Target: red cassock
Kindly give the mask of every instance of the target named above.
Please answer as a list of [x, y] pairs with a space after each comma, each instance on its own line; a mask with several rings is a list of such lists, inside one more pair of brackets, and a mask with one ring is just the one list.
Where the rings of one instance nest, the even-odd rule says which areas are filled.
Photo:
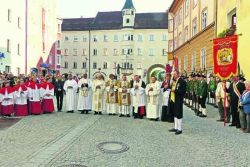
[[[53, 98], [54, 92], [54, 88], [53, 84], [44, 82], [41, 86], [41, 93], [43, 98], [42, 103], [42, 110], [43, 112], [47, 112], [51, 113], [54, 112], [54, 107]], [[45, 95], [47, 94], [50, 96]]]
[[29, 88], [30, 88], [29, 91], [29, 112], [32, 114], [40, 114], [42, 113], [41, 106], [40, 98], [41, 96], [40, 89], [40, 85], [38, 83], [34, 82], [31, 82]]
[[15, 116], [27, 116], [28, 114], [27, 100], [28, 90], [26, 86], [22, 85], [23, 86], [18, 85], [14, 87], [15, 93], [16, 96], [14, 110], [15, 108]]
[[[7, 87], [2, 88], [0, 93], [2, 100], [2, 115], [8, 115], [13, 114], [14, 110], [14, 89], [9, 86]], [[8, 98], [8, 100], [4, 100], [6, 99]]]

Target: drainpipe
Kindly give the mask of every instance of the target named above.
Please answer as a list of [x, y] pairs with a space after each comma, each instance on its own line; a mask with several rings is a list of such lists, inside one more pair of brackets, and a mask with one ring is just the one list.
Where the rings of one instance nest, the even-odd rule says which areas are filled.
[[[175, 47], [174, 34], [175, 29], [174, 28], [175, 22], [175, 18], [172, 13], [168, 13], [173, 17], [173, 41], [172, 39], [173, 45], [172, 55], [173, 61], [173, 66], [174, 64], [174, 57], [175, 59], [174, 53]], [[174, 66], [173, 67], [174, 69]], [[173, 71], [173, 70], [172, 69], [172, 71]]]
[[28, 38], [27, 40], [28, 36], [28, 0], [26, 0], [25, 5], [26, 10], [25, 11], [25, 75], [27, 75], [27, 57], [28, 47], [27, 49], [28, 45], [27, 47], [28, 43]]
[[215, 14], [215, 39], [217, 36], [217, 22], [218, 18], [217, 20], [218, 8], [218, 0], [215, 0], [215, 5], [216, 5], [215, 9], [216, 7]]
[[88, 55], [89, 55], [88, 59], [89, 57], [88, 62], [89, 62], [88, 65], [89, 63], [88, 67], [88, 71], [89, 75], [88, 73], [89, 77], [89, 80], [91, 78], [90, 73], [90, 56], [91, 58], [90, 54], [91, 52], [90, 51], [91, 47], [90, 49], [91, 36], [90, 27], [89, 29], [89, 38], [88, 42], [89, 40], [88, 45], [89, 45], [88, 48]]

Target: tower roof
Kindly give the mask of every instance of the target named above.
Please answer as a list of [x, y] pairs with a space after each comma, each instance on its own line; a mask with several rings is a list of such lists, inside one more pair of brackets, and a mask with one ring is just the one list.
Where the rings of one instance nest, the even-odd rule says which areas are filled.
[[126, 0], [126, 1], [123, 8], [122, 9], [122, 10], [127, 9], [135, 9], [135, 8], [133, 4], [132, 0]]

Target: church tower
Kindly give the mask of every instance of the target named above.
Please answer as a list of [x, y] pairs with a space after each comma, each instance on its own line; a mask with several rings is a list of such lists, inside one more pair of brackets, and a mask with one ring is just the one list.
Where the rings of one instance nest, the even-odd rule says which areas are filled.
[[132, 28], [134, 27], [135, 19], [135, 13], [136, 11], [133, 4], [132, 0], [126, 0], [126, 1], [123, 8], [122, 7], [123, 23], [123, 28]]

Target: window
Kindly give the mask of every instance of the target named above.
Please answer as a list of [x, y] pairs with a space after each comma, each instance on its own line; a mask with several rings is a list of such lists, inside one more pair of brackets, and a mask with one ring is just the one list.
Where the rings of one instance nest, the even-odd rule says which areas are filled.
[[131, 11], [131, 15], [134, 15], [134, 11]]
[[9, 8], [8, 10], [8, 21], [11, 22], [12, 18], [12, 12]]
[[85, 69], [86, 69], [86, 62], [83, 62], [82, 64], [82, 68]]
[[172, 39], [169, 43], [169, 51], [172, 52], [173, 50], [173, 41]]
[[87, 35], [83, 35], [83, 42], [86, 42], [87, 40]]
[[183, 45], [182, 44], [182, 33], [179, 33], [179, 46]]
[[60, 46], [60, 40], [57, 40], [57, 49], [58, 49], [62, 48]]
[[122, 55], [129, 55], [133, 54], [133, 49], [122, 49]]
[[178, 15], [176, 13], [175, 18], [175, 28], [177, 28], [178, 22]]
[[128, 55], [132, 55], [133, 53], [133, 49], [128, 49], [127, 52]]
[[20, 44], [18, 44], [17, 47], [17, 54], [20, 55]]
[[129, 23], [129, 19], [126, 19], [126, 23]]
[[165, 34], [162, 35], [162, 40], [165, 41], [167, 41], [167, 35]]
[[182, 22], [182, 16], [183, 12], [182, 14], [182, 8], [180, 8], [179, 13], [179, 24], [183, 23]]
[[65, 36], [65, 42], [68, 42], [69, 40], [69, 36]]
[[138, 36], [138, 41], [142, 41], [142, 35], [140, 33]]
[[64, 64], [64, 68], [68, 68], [68, 62], [65, 61]]
[[195, 70], [196, 68], [196, 54], [197, 53], [193, 52], [192, 57], [192, 69]]
[[139, 47], [138, 49], [137, 52], [138, 50], [138, 55], [142, 55], [142, 51]]
[[78, 36], [76, 35], [74, 35], [74, 41], [78, 41]]
[[93, 35], [93, 42], [97, 42], [97, 36], [95, 35]]
[[184, 70], [187, 71], [188, 67], [188, 56], [185, 56], [184, 59]]
[[54, 55], [50, 54], [49, 55], [49, 64], [52, 64], [52, 56]]
[[61, 26], [62, 25], [58, 24], [58, 33], [62, 32], [61, 31]]
[[77, 69], [77, 62], [73, 62], [73, 69]]
[[97, 69], [97, 62], [93, 62], [93, 69]]
[[185, 15], [186, 17], [189, 13], [189, 0], [186, 0], [185, 3]]
[[186, 27], [185, 30], [185, 39], [184, 39], [186, 43], [188, 40], [188, 27]]
[[105, 33], [103, 39], [104, 37], [104, 41], [108, 41], [108, 37]]
[[118, 56], [118, 49], [114, 49], [114, 55], [117, 56]]
[[154, 49], [150, 48], [149, 53], [150, 56], [153, 56], [154, 54]]
[[124, 36], [123, 34], [123, 40], [125, 40], [125, 41], [129, 40], [133, 41], [133, 35], [129, 34], [125, 34]]
[[175, 36], [174, 43], [174, 49], [178, 48], [177, 47], [177, 38]]
[[108, 51], [107, 48], [104, 48], [103, 51], [103, 55], [106, 56], [108, 55]]
[[236, 13], [232, 15], [231, 24], [231, 26], [236, 25], [237, 17], [236, 18]]
[[151, 34], [150, 37], [150, 41], [154, 41], [155, 39], [154, 40], [154, 35]]
[[164, 56], [168, 55], [167, 54], [167, 49], [163, 49], [162, 54]]
[[64, 49], [64, 55], [69, 55], [68, 49]]
[[196, 7], [197, 3], [197, 0], [193, 0], [193, 8]]
[[60, 55], [57, 55], [57, 64], [60, 65]]
[[21, 23], [21, 20], [19, 16], [18, 18], [18, 28], [21, 28], [21, 24], [20, 26]]
[[179, 58], [178, 61], [178, 70], [181, 71], [181, 58]]
[[206, 68], [206, 49], [204, 48], [202, 49], [201, 50], [201, 61], [199, 62], [201, 62], [200, 66], [202, 69]]
[[103, 65], [103, 69], [107, 69], [107, 62], [104, 62]]
[[10, 39], [7, 39], [7, 52], [9, 52], [10, 54], [11, 50], [11, 43]]
[[114, 35], [114, 41], [118, 41], [118, 35]]
[[207, 24], [207, 10], [206, 10], [202, 12], [202, 29], [206, 28]]
[[194, 37], [197, 33], [197, 21], [196, 17], [193, 21], [193, 35]]
[[8, 73], [11, 71], [11, 66], [5, 66], [5, 72]]
[[173, 20], [169, 20], [169, 31], [172, 32], [173, 30]]
[[142, 62], [137, 62], [137, 69], [142, 69]]
[[75, 47], [73, 50], [73, 55], [76, 56], [78, 55], [78, 51]]
[[98, 53], [97, 49], [93, 49], [93, 55], [96, 55], [94, 56], [98, 55]]
[[85, 49], [82, 50], [82, 55], [85, 56], [87, 55], [87, 50]]

